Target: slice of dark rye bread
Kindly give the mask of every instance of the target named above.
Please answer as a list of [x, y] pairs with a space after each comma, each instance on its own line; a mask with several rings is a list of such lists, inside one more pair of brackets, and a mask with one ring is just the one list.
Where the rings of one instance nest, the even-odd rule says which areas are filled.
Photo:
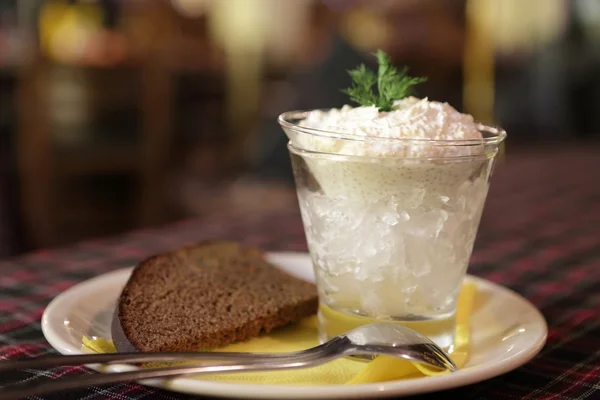
[[264, 255], [260, 250], [233, 242], [211, 241], [150, 257], [135, 267], [119, 298], [112, 324], [112, 337], [114, 345], [119, 352], [191, 351], [215, 348], [254, 337], [278, 327], [300, 320], [317, 312], [318, 302], [316, 288], [313, 284], [293, 277], [267, 262]]

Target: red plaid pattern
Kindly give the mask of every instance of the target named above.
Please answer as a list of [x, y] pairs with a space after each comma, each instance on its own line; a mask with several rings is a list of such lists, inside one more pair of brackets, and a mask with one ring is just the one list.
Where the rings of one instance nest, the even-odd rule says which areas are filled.
[[[509, 287], [526, 297], [541, 310], [550, 325], [547, 345], [531, 362], [509, 373], [481, 383], [418, 398], [454, 395], [462, 399], [584, 399], [600, 398], [600, 147], [590, 145], [575, 147], [554, 147], [507, 151], [507, 157], [498, 161], [469, 272]], [[40, 318], [45, 307], [55, 296], [76, 283], [105, 272], [131, 265], [149, 255], [208, 238], [234, 239], [272, 251], [306, 251], [304, 233], [297, 209], [284, 213], [261, 215], [238, 215], [234, 212], [197, 221], [185, 221], [157, 230], [143, 230], [117, 237], [88, 241], [66, 249], [43, 250], [0, 263], [0, 358], [30, 357], [54, 352], [43, 338], [40, 326]], [[43, 399], [186, 399], [192, 397], [133, 384], [122, 384], [48, 396]], [[64, 375], [94, 373], [82, 367], [65, 367], [48, 371], [28, 370], [0, 375], [0, 385], [42, 379], [55, 379]]]

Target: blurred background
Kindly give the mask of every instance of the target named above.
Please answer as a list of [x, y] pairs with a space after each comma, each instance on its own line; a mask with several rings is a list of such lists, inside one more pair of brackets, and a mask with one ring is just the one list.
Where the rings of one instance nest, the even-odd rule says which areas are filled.
[[600, 0], [72, 0], [0, 0], [0, 258], [39, 248], [61, 246], [80, 240], [222, 212], [256, 213], [297, 207], [285, 138], [276, 121], [278, 113], [293, 109], [340, 107], [349, 101], [340, 91], [351, 83], [345, 71], [362, 62], [373, 64], [372, 52], [381, 47], [400, 65], [409, 66], [411, 74], [429, 77], [416, 96], [447, 102], [483, 122], [501, 125], [510, 133], [504, 151], [509, 158], [511, 151], [600, 140]]

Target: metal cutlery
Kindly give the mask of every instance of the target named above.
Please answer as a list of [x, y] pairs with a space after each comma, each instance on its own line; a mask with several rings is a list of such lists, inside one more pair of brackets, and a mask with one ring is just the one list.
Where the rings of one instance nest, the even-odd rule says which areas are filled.
[[[98, 385], [191, 375], [306, 368], [326, 363], [345, 356], [365, 356], [384, 355], [396, 357], [431, 366], [441, 370], [456, 371], [457, 367], [445, 351], [428, 338], [406, 327], [390, 323], [373, 323], [359, 327], [337, 336], [325, 343], [303, 351], [288, 353], [192, 352], [178, 353], [123, 353], [45, 356], [35, 358], [0, 361], [0, 373], [10, 370], [32, 368], [48, 368], [67, 365], [122, 364], [153, 362], [197, 362], [202, 365], [179, 365], [150, 369], [145, 368], [133, 371], [70, 377], [44, 382], [29, 382], [0, 389], [0, 398], [8, 400]], [[219, 364], [205, 364], [210, 361], [226, 362]]]

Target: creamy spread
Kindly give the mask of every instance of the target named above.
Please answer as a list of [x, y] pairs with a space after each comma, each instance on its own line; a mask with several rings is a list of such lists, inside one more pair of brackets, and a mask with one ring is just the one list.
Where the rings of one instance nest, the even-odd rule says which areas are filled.
[[431, 101], [414, 97], [409, 97], [394, 102], [395, 110], [388, 112], [381, 112], [375, 107], [352, 107], [347, 105], [339, 109], [334, 108], [326, 111], [316, 110], [309, 112], [299, 126], [317, 129], [331, 133], [336, 133], [355, 136], [357, 140], [352, 141], [330, 140], [314, 135], [299, 135], [297, 144], [306, 149], [317, 151], [363, 156], [387, 156], [416, 158], [427, 157], [446, 157], [477, 154], [481, 150], [481, 146], [449, 146], [429, 141], [468, 140], [481, 140], [482, 136], [472, 116], [458, 111], [447, 103]]
[[[487, 190], [492, 161], [485, 153], [481, 134], [473, 117], [459, 112], [446, 103], [411, 97], [395, 102], [396, 110], [381, 113], [376, 107], [345, 107], [325, 111], [315, 110], [307, 112], [299, 127], [283, 126], [291, 142], [291, 156], [297, 181], [299, 202], [309, 247], [316, 267], [316, 274], [325, 303], [332, 308], [367, 315], [399, 317], [418, 314], [426, 319], [450, 314], [463, 276], [467, 267]], [[449, 144], [443, 141], [474, 141]], [[344, 135], [351, 136], [350, 140], [339, 139]], [[485, 157], [462, 157], [485, 154]]]

